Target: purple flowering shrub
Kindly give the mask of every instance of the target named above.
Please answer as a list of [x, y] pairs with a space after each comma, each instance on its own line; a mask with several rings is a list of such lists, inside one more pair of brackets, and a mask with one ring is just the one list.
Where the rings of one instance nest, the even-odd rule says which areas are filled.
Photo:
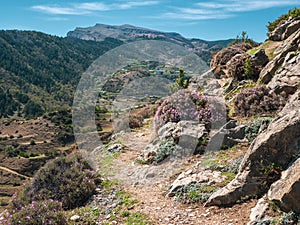
[[35, 202], [35, 201], [31, 202], [30, 204], [26, 205], [20, 209], [15, 210], [11, 213], [7, 212], [1, 220], [0, 218], [0, 224], [11, 225], [63, 225], [67, 224], [67, 220], [63, 211], [61, 202], [51, 200], [39, 201]]
[[165, 124], [169, 122], [178, 122], [182, 120], [194, 120], [204, 122], [209, 122], [212, 116], [212, 109], [209, 105], [208, 98], [202, 94], [198, 92], [181, 89], [169, 97], [163, 100], [157, 110], [154, 118], [154, 122], [156, 130], [157, 130]]
[[282, 96], [274, 93], [270, 93], [270, 90], [264, 85], [260, 85], [252, 88], [246, 88], [236, 95], [233, 102], [234, 106], [234, 113], [239, 116], [246, 117], [258, 115], [272, 115], [281, 109], [282, 109], [285, 104], [285, 98]]
[[18, 209], [31, 202], [32, 201], [40, 201], [48, 199], [53, 199], [62, 202], [63, 209], [71, 209], [82, 206], [90, 197], [94, 192], [97, 184], [101, 182], [100, 180], [86, 161], [78, 156], [68, 157], [58, 158], [49, 162], [36, 173], [30, 184], [25, 186], [24, 190], [20, 192], [12, 202], [13, 208]]

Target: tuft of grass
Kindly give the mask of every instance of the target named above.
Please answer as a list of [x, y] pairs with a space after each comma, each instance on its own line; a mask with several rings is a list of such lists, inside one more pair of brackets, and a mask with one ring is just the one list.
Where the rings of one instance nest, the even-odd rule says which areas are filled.
[[124, 224], [129, 225], [150, 225], [151, 223], [147, 217], [147, 216], [139, 212], [135, 212], [131, 214], [127, 217], [127, 218], [125, 222], [127, 222]]

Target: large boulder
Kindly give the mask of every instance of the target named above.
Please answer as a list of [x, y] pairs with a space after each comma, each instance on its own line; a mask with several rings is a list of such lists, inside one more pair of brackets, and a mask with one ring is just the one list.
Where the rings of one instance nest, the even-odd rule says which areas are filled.
[[206, 205], [230, 205], [235, 203], [242, 198], [254, 196], [261, 196], [267, 192], [271, 184], [280, 178], [280, 174], [281, 170], [286, 169], [293, 160], [299, 156], [300, 135], [300, 90], [293, 95], [288, 103], [275, 119], [271, 122], [267, 129], [261, 133], [252, 143], [249, 148], [247, 153], [244, 158], [237, 175], [229, 184], [212, 195], [207, 202]]
[[[265, 53], [264, 49], [259, 49], [255, 54], [251, 56], [247, 53], [246, 52], [233, 56], [226, 64], [227, 72], [228, 76], [233, 78], [235, 81], [239, 81], [247, 79], [256, 80], [258, 79], [260, 72], [265, 65], [269, 62], [268, 56]], [[251, 66], [248, 69], [248, 75], [246, 72], [246, 60], [248, 60], [248, 66]], [[252, 70], [250, 72], [249, 70], [250, 68]]]
[[228, 76], [234, 78], [232, 79], [240, 81], [245, 79], [246, 78], [245, 71], [245, 64], [246, 60], [250, 58], [250, 55], [245, 52], [245, 53], [235, 55], [228, 61], [226, 65], [227, 71]]
[[285, 30], [281, 37], [282, 40], [285, 40], [286, 39], [295, 32], [300, 29], [300, 17], [297, 18], [289, 24], [288, 25]]
[[284, 92], [287, 94], [293, 94], [299, 88], [300, 80], [300, 54], [297, 52], [289, 52], [285, 58], [281, 68], [278, 70], [272, 79], [268, 84], [267, 87], [274, 91], [277, 94]]
[[250, 59], [252, 64], [256, 67], [261, 70], [261, 68], [265, 66], [269, 61], [269, 59], [267, 55], [266, 54], [264, 49], [262, 49], [258, 50], [254, 55], [252, 55]]
[[279, 24], [278, 24], [277, 28], [276, 28], [270, 33], [268, 35], [269, 40], [276, 41], [281, 41], [282, 39], [283, 34], [285, 33], [286, 29], [291, 23], [290, 21], [285, 21], [285, 20], [283, 21]]
[[225, 178], [220, 171], [216, 171], [208, 170], [210, 169], [198, 171], [194, 169], [190, 169], [186, 171], [181, 173], [178, 177], [171, 185], [167, 194], [170, 197], [174, 196], [179, 188], [193, 184], [197, 184], [210, 185], [224, 182]]
[[246, 125], [242, 124], [238, 125], [236, 121], [232, 120], [230, 120], [214, 134], [212, 136], [210, 139], [210, 143], [212, 143], [207, 150], [210, 151], [218, 150], [219, 148], [218, 147], [220, 146], [215, 146], [214, 143], [219, 143], [219, 140], [222, 139], [222, 143], [221, 148], [226, 149], [231, 147], [239, 143], [247, 142], [249, 140], [245, 139], [245, 135]]
[[[280, 208], [286, 212], [293, 211], [299, 214], [300, 212], [300, 158], [299, 158], [285, 171], [282, 174], [281, 179], [271, 185], [270, 189], [268, 192], [268, 198], [279, 205]], [[300, 153], [300, 143], [298, 143], [298, 150]]]
[[[169, 122], [161, 127], [158, 131], [157, 137], [150, 144], [145, 147], [138, 157], [138, 160], [147, 163], [154, 163], [155, 159], [162, 149], [165, 149], [165, 157], [167, 158], [172, 157], [170, 158], [186, 157], [191, 155], [198, 151], [202, 151], [203, 146], [205, 139], [207, 135], [207, 130], [204, 124], [200, 124], [196, 121], [181, 121], [177, 123]], [[170, 152], [168, 154], [168, 149], [165, 148], [170, 148]], [[171, 148], [173, 148], [174, 152], [171, 152]]]

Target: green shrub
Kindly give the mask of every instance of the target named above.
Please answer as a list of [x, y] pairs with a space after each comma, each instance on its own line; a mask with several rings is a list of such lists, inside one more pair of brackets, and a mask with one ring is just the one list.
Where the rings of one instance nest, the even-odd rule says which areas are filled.
[[168, 157], [174, 152], [176, 151], [178, 147], [177, 146], [174, 142], [173, 139], [170, 139], [166, 141], [159, 144], [158, 151], [154, 158], [154, 163], [158, 163], [162, 161]]
[[6, 155], [9, 157], [16, 157], [19, 153], [19, 151], [15, 149], [12, 145], [7, 145], [9, 146], [5, 146], [4, 150]]
[[87, 162], [78, 156], [74, 156], [70, 157], [58, 158], [49, 162], [36, 173], [31, 183], [23, 190], [13, 202], [13, 208], [19, 208], [27, 204], [32, 201], [44, 200], [49, 198], [62, 202], [63, 209], [71, 209], [82, 206], [90, 197], [94, 193], [96, 186], [100, 181]]
[[50, 199], [51, 200], [40, 201], [34, 202], [34, 201], [20, 209], [14, 210], [10, 213], [6, 213], [3, 220], [0, 219], [0, 224], [26, 225], [63, 225], [67, 224], [67, 220], [64, 214], [61, 203]]
[[212, 186], [208, 186], [204, 184], [200, 184], [194, 183], [195, 184], [186, 185], [181, 187], [176, 190], [175, 196], [175, 200], [181, 202], [188, 204], [191, 203], [202, 203], [206, 202], [213, 193], [214, 192], [218, 189], [217, 188]]
[[299, 224], [300, 222], [300, 215], [297, 214], [291, 211], [287, 213], [285, 213], [283, 214], [280, 220], [280, 225], [288, 225]]
[[249, 58], [247, 58], [244, 65], [244, 69], [246, 78], [251, 78], [254, 74], [254, 72], [252, 64]]
[[184, 88], [184, 89], [188, 87], [190, 82], [190, 78], [186, 77], [185, 78], [185, 74], [182, 68], [181, 70], [180, 68], [179, 72], [179, 76], [176, 80], [176, 82], [179, 87], [180, 88]]
[[72, 127], [67, 126], [66, 128], [65, 126], [65, 129], [60, 130], [58, 133], [57, 137], [58, 141], [65, 145], [69, 143], [70, 143], [74, 142], [75, 138]]
[[266, 129], [269, 124], [272, 120], [272, 118], [268, 117], [261, 117], [251, 122], [251, 124], [250, 125], [246, 127], [245, 132], [245, 137], [251, 142], [257, 137], [258, 133], [262, 126], [263, 126], [262, 130]]

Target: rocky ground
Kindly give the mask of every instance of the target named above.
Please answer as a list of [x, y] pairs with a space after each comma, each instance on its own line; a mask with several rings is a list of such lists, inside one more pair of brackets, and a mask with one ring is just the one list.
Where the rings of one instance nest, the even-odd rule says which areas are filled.
[[[149, 220], [147, 224], [164, 224], [168, 225], [173, 224], [227, 224], [245, 224], [249, 221], [250, 211], [256, 204], [256, 200], [252, 200], [238, 204], [232, 207], [215, 207], [217, 206], [206, 207], [202, 204], [197, 203], [187, 204], [173, 200], [175, 199], [167, 195], [170, 186], [181, 172], [189, 169], [197, 164], [201, 164], [208, 157], [198, 155], [189, 157], [184, 159], [159, 165], [142, 165], [135, 162], [142, 149], [153, 139], [153, 135], [151, 127], [147, 126], [127, 133], [122, 133], [117, 142], [122, 143], [123, 149], [110, 165], [110, 170], [105, 174], [109, 180], [118, 180], [118, 184], [114, 188], [123, 190], [134, 198], [137, 202], [129, 210], [131, 213], [136, 212], [144, 214]], [[102, 220], [99, 224], [125, 224], [123, 219], [116, 216], [116, 211], [112, 210]], [[103, 193], [101, 191], [91, 204], [96, 207], [103, 199]], [[112, 207], [117, 207], [117, 202], [111, 202], [106, 205], [105, 212]], [[234, 150], [233, 153], [240, 155], [245, 153], [245, 147], [239, 150]]]

